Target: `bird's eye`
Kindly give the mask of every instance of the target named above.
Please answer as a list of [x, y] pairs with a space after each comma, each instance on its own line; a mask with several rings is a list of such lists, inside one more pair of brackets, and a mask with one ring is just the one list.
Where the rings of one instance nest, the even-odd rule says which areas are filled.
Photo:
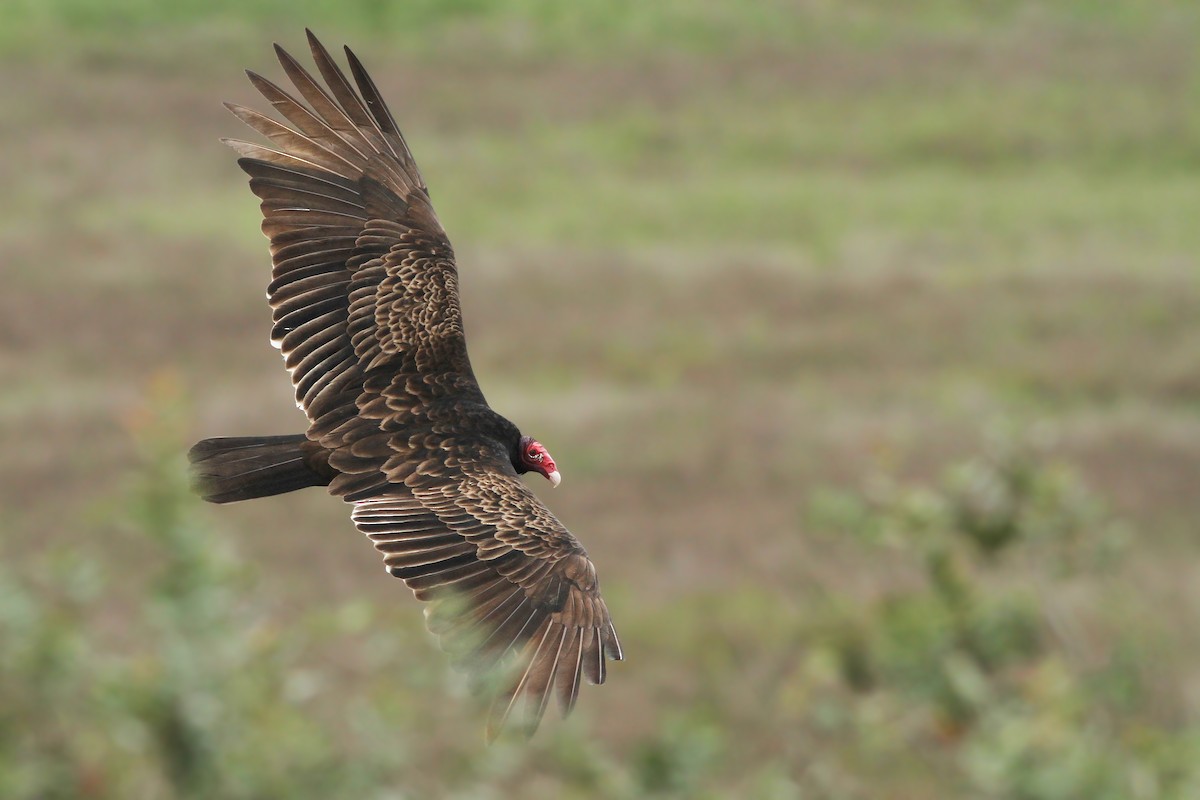
[[544, 458], [541, 453], [532, 449], [528, 454], [528, 458], [534, 461], [540, 461]]

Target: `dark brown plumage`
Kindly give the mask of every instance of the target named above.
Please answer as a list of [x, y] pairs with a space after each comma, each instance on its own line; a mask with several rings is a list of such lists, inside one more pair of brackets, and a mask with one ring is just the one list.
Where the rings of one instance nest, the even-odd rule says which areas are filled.
[[463, 332], [453, 251], [431, 205], [427, 188], [399, 129], [367, 73], [349, 49], [345, 51], [357, 91], [311, 31], [307, 38], [326, 89], [278, 45], [278, 57], [302, 101], [251, 71], [250, 80], [290, 126], [243, 107], [228, 105], [233, 113], [272, 142], [273, 148], [229, 139], [261, 205], [274, 267], [267, 294], [273, 313], [272, 341], [281, 351], [309, 426], [305, 435], [206, 439], [190, 451], [197, 489], [208, 501], [227, 502], [322, 485], [354, 506], [351, 519], [380, 549], [390, 573], [402, 579], [426, 605], [427, 624], [456, 662], [480, 678], [505, 665], [487, 731], [490, 739], [518, 707], [531, 734], [554, 694], [565, 714], [574, 706], [581, 679], [603, 684], [606, 659], [622, 659], [621, 649], [599, 589], [594, 568], [582, 546], [517, 477], [536, 470], [557, 483], [558, 473], [549, 453], [488, 406], [471, 370]]

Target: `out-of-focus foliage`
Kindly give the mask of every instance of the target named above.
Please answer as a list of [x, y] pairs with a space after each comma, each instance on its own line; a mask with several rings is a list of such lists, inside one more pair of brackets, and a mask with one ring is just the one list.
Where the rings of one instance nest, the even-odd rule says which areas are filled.
[[342, 797], [362, 795], [384, 769], [404, 764], [404, 748], [359, 748], [363, 731], [340, 731], [311, 716], [312, 699], [322, 691], [322, 674], [302, 665], [316, 630], [335, 637], [345, 625], [356, 626], [355, 609], [344, 609], [340, 627], [313, 616], [288, 629], [273, 623], [254, 602], [253, 577], [227, 544], [197, 518], [180, 459], [180, 441], [162, 419], [151, 416], [137, 423], [144, 462], [126, 497], [124, 527], [155, 572], [135, 609], [113, 609], [102, 601], [107, 586], [130, 577], [128, 567], [106, 558], [103, 543], [93, 542], [53, 552], [22, 574], [0, 572], [0, 795], [6, 798], [143, 797]]
[[944, 758], [964, 796], [1006, 798], [1189, 798], [1200, 792], [1200, 728], [1168, 729], [1147, 722], [1137, 707], [1136, 696], [1146, 690], [1130, 657], [1137, 644], [1118, 639], [1107, 654], [1094, 652], [1083, 618], [1057, 595], [1077, 577], [1105, 571], [1122, 553], [1128, 534], [1067, 466], [1045, 458], [1033, 443], [1009, 433], [995, 436], [984, 454], [951, 468], [936, 486], [905, 487], [881, 480], [864, 494], [825, 492], [814, 497], [813, 520], [875, 543], [881, 558], [920, 565], [909, 587], [887, 593], [866, 606], [849, 607], [834, 593], [828, 599], [833, 608], [795, 673], [793, 691], [802, 707], [815, 713], [811, 720], [840, 742], [824, 754], [835, 764], [860, 759]]
[[[1002, 0], [980, 8], [937, 0], [907, 0], [899, 10], [890, 0], [854, 0], [848, 13], [839, 13], [822, 3], [767, 0], [749, 6], [730, 0], [662, 0], [653, 4], [627, 0], [580, 0], [567, 4], [549, 0], [410, 0], [401, 3], [384, 0], [242, 0], [181, 0], [169, 4], [143, 0], [8, 0], [0, 9], [0, 50], [22, 51], [35, 43], [18, 33], [33, 30], [40, 36], [128, 38], [168, 25], [200, 24], [204, 35], [214, 33], [238, 41], [248, 29], [297, 24], [346, 30], [361, 38], [371, 37], [411, 52], [430, 53], [447, 42], [542, 57], [549, 54], [605, 58], [617, 51], [656, 49], [689, 52], [749, 52], [766, 47], [785, 48], [837, 39], [868, 47], [889, 36], [930, 29], [973, 35], [990, 26], [1009, 24], [1030, 13], [1029, 3]], [[1134, 29], [1148, 24], [1122, 3], [1096, 4], [1081, 0], [1063, 0], [1037, 9], [1045, 26], [1080, 18]]]
[[[761, 594], [735, 591], [715, 602], [698, 594], [681, 613], [635, 622], [634, 638], [678, 635], [700, 701], [681, 708], [620, 754], [553, 720], [532, 745], [509, 740], [489, 749], [477, 737], [446, 746], [434, 762], [417, 758], [421, 741], [449, 698], [430, 676], [443, 665], [428, 651], [429, 673], [391, 670], [399, 654], [389, 639], [406, 639], [358, 603], [280, 623], [265, 607], [253, 575], [220, 533], [203, 520], [184, 480], [176, 394], [168, 380], [152, 401], [164, 412], [132, 420], [143, 461], [125, 500], [124, 527], [154, 571], [144, 600], [114, 627], [105, 589], [126, 576], [98, 544], [53, 552], [20, 574], [0, 572], [0, 794], [6, 798], [178, 798], [502, 796], [508, 788], [538, 796], [615, 797], [843, 797], [874, 796], [879, 787], [931, 779], [978, 798], [1190, 798], [1200, 791], [1200, 730], [1167, 728], [1143, 717], [1138, 707], [1139, 679], [1119, 639], [1107, 658], [1089, 652], [1079, 620], [1048, 596], [1032, 564], [1052, 562], [1059, 581], [1105, 567], [1120, 555], [1125, 533], [1071, 470], [1013, 437], [999, 437], [985, 453], [953, 468], [934, 486], [905, 487], [881, 478], [863, 492], [824, 491], [812, 497], [810, 524], [866, 543], [878, 559], [913, 568], [905, 585], [858, 606], [829, 586], [823, 600], [784, 618], [764, 616]], [[738, 764], [739, 710], [722, 695], [737, 668], [717, 653], [759, 649], [774, 652], [779, 668], [758, 689], [775, 697], [769, 728], [801, 745], [801, 758], [778, 756]], [[340, 681], [327, 656], [332, 652], [393, 676], [387, 681]]]
[[[169, 375], [157, 381], [150, 407], [128, 420], [143, 460], [123, 501], [122, 527], [153, 571], [143, 599], [115, 625], [105, 589], [129, 577], [127, 567], [108, 558], [100, 543], [50, 552], [19, 574], [0, 570], [0, 797], [10, 800], [57, 798], [300, 798], [505, 797], [505, 786], [520, 785], [543, 797], [700, 797], [724, 738], [715, 724], [693, 726], [686, 708], [656, 733], [641, 738], [621, 763], [571, 726], [544, 732], [532, 746], [515, 736], [485, 747], [481, 719], [475, 736], [442, 746], [437, 763], [419, 758], [421, 744], [436, 727], [442, 703], [470, 703], [468, 697], [450, 697], [438, 678], [449, 670], [432, 647], [420, 646], [428, 670], [412, 668], [421, 659], [401, 660], [396, 646], [407, 643], [405, 630], [392, 630], [364, 604], [350, 603], [329, 611], [313, 611], [284, 625], [266, 610], [252, 572], [222, 535], [204, 520], [186, 483], [178, 385]], [[750, 796], [772, 796], [754, 788], [784, 785], [783, 769], [775, 766], [747, 775]], [[350, 682], [330, 664], [349, 660], [367, 664], [375, 679]]]

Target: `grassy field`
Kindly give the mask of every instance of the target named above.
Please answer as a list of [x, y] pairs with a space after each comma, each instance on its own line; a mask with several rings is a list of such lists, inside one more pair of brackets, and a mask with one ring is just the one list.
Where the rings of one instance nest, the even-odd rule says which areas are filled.
[[[1200, 795], [1200, 11], [1187, 2], [759, 2], [577, 2], [186, 2], [18, 0], [0, 5], [0, 264], [0, 419], [5, 457], [0, 463], [0, 795], [7, 797], [337, 797], [1186, 798]], [[271, 41], [302, 54], [304, 25], [363, 56], [406, 132], [458, 254], [472, 359], [491, 404], [550, 447], [565, 477], [555, 493], [534, 485], [596, 560], [628, 654], [564, 725], [552, 719], [534, 741], [482, 746], [482, 715], [423, 632], [417, 602], [382, 570], [340, 503], [317, 490], [222, 509], [202, 508], [181, 486], [179, 453], [201, 436], [296, 432], [303, 424], [268, 336], [267, 257], [255, 200], [219, 136], [244, 134], [219, 102], [258, 103], [242, 68], [278, 78]]]

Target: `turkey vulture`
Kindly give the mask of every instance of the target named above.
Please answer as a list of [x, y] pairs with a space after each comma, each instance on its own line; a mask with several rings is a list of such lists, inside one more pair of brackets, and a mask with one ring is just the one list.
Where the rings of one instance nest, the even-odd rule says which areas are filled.
[[277, 44], [275, 51], [299, 98], [251, 71], [248, 78], [289, 125], [234, 103], [226, 107], [274, 146], [227, 139], [260, 202], [274, 268], [267, 292], [273, 315], [272, 343], [281, 350], [309, 428], [303, 434], [204, 439], [189, 451], [196, 491], [207, 501], [223, 503], [322, 486], [352, 505], [351, 519], [382, 554], [389, 573], [402, 579], [425, 605], [426, 623], [455, 662], [477, 678], [496, 676], [486, 736], [493, 738], [515, 709], [532, 735], [553, 693], [565, 716], [576, 702], [581, 679], [603, 684], [607, 659], [620, 660], [623, 654], [599, 588], [595, 568], [581, 545], [517, 476], [536, 471], [558, 486], [560, 473], [546, 448], [489, 407], [471, 370], [463, 332], [454, 255], [409, 148], [371, 78], [349, 48], [345, 50], [354, 85], [310, 30], [307, 38], [324, 86]]

